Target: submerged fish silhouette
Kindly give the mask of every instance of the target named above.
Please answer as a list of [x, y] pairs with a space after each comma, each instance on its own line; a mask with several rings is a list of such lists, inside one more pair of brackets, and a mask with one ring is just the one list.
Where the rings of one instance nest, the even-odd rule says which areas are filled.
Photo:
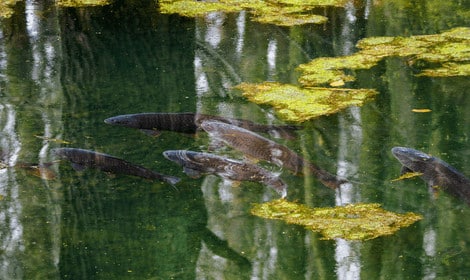
[[58, 157], [69, 160], [74, 168], [78, 170], [82, 170], [87, 167], [99, 169], [99, 170], [116, 174], [123, 174], [136, 176], [148, 179], [155, 179], [164, 181], [173, 185], [179, 182], [179, 178], [172, 176], [161, 174], [138, 165], [133, 164], [124, 160], [110, 155], [89, 150], [74, 148], [57, 148], [52, 151]]
[[402, 173], [409, 172], [409, 171], [422, 173], [421, 178], [430, 186], [437, 186], [452, 195], [463, 200], [470, 205], [470, 180], [467, 178], [453, 167], [440, 159], [429, 155], [423, 152], [411, 148], [401, 147], [394, 147], [391, 151], [394, 156], [403, 164]]
[[169, 150], [162, 153], [166, 158], [177, 163], [183, 167], [186, 174], [192, 177], [198, 177], [202, 174], [214, 174], [226, 179], [237, 181], [249, 181], [262, 183], [272, 188], [284, 198], [287, 194], [287, 185], [275, 174], [256, 165], [223, 157], [208, 153], [204, 153], [184, 150]]
[[225, 143], [251, 157], [267, 161], [288, 169], [295, 174], [301, 174], [305, 167], [322, 182], [326, 186], [336, 190], [342, 183], [346, 183], [348, 181], [340, 179], [310, 162], [309, 162], [287, 147], [268, 139], [248, 130], [228, 124], [215, 121], [203, 121], [200, 126], [212, 136], [223, 141]]
[[286, 125], [267, 125], [255, 123], [248, 120], [229, 118], [224, 117], [193, 113], [140, 113], [136, 114], [132, 114], [120, 115], [108, 118], [104, 121], [106, 124], [115, 125], [138, 129], [150, 135], [156, 136], [162, 131], [171, 131], [190, 134], [194, 134], [198, 129], [201, 122], [205, 120], [216, 120], [222, 122], [231, 124], [242, 127], [246, 129], [258, 132], [269, 133], [274, 136], [289, 139], [293, 139], [295, 135], [293, 131], [300, 129], [300, 126]]

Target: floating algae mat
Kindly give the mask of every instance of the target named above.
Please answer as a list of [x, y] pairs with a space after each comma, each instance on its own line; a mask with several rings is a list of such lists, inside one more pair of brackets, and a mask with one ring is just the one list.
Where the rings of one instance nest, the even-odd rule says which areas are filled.
[[363, 39], [358, 42], [357, 47], [361, 50], [356, 53], [348, 56], [334, 57], [324, 57], [315, 59], [305, 64], [299, 65], [298, 70], [302, 73], [299, 79], [300, 83], [305, 86], [317, 86], [326, 84], [335, 85], [335, 84], [342, 85], [355, 79], [353, 75], [348, 75], [342, 70], [347, 69], [353, 70], [368, 69], [374, 66], [384, 58], [393, 56], [409, 58], [410, 63], [417, 65], [417, 68], [422, 68], [421, 72], [416, 76], [444, 77], [457, 76], [466, 76], [470, 75], [470, 28], [464, 27], [458, 27], [439, 34], [414, 36], [406, 37], [372, 37]]
[[[55, 4], [60, 7], [79, 7], [100, 6], [109, 5], [111, 0], [55, 0]], [[17, 4], [15, 3], [19, 2], [23, 0], [0, 0], [0, 18], [8, 18], [12, 16], [14, 12], [13, 7]]]
[[311, 208], [305, 205], [287, 201], [283, 199], [279, 199], [273, 201], [260, 204], [255, 204], [251, 211], [252, 214], [263, 218], [284, 220], [287, 223], [292, 224], [301, 225], [308, 229], [319, 232], [327, 239], [341, 238], [351, 240], [366, 240], [375, 238], [385, 235], [391, 235], [403, 227], [406, 227], [423, 218], [419, 215], [412, 213], [399, 214], [387, 211], [381, 208], [379, 204], [374, 203], [370, 204], [363, 203], [357, 204], [353, 204], [331, 208]]
[[281, 117], [287, 120], [300, 122], [324, 115], [332, 114], [351, 106], [361, 106], [369, 99], [378, 93], [372, 89], [351, 89], [329, 88], [321, 88], [317, 87], [311, 88], [303, 88], [288, 84], [283, 84], [272, 82], [265, 82], [258, 84], [243, 83], [235, 87], [243, 91], [243, 95], [251, 101], [258, 104], [264, 104], [273, 106]]
[[21, 1], [19, 0], [3, 0], [1, 1], [0, 2], [0, 18], [8, 18], [12, 16], [14, 12], [13, 8], [16, 4], [16, 3]]
[[64, 7], [80, 7], [99, 6], [103, 6], [108, 5], [110, 4], [110, 0], [56, 0], [56, 4], [59, 6]]
[[326, 22], [327, 18], [321, 15], [315, 14], [314, 10], [323, 7], [344, 7], [348, 1], [346, 0], [285, 0], [273, 1], [251, 0], [227, 0], [213, 1], [179, 0], [164, 0], [159, 2], [161, 12], [169, 14], [176, 13], [183, 16], [192, 17], [203, 16], [208, 13], [217, 11], [222, 12], [237, 12], [246, 10], [253, 15], [253, 20], [258, 22], [278, 25], [283, 26], [291, 26], [311, 23], [316, 24], [321, 24]]

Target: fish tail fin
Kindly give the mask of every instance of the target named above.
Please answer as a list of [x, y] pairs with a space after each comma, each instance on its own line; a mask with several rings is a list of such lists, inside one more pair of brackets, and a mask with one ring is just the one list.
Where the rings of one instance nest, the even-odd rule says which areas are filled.
[[286, 198], [287, 194], [287, 190], [288, 186], [284, 181], [280, 179], [278, 174], [277, 174], [267, 182], [267, 185], [276, 191], [283, 199]]

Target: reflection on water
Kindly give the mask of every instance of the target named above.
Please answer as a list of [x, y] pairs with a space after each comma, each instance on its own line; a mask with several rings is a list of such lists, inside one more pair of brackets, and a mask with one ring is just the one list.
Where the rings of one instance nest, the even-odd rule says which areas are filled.
[[[105, 124], [104, 120], [112, 116], [145, 112], [192, 112], [244, 119], [267, 124], [281, 123], [272, 109], [247, 102], [232, 87], [241, 82], [279, 81], [285, 83], [297, 83], [296, 66], [316, 57], [352, 54], [355, 42], [366, 36], [430, 34], [458, 26], [469, 26], [468, 18], [461, 16], [469, 7], [429, 0], [425, 8], [415, 3], [404, 9], [399, 1], [382, 3], [365, 0], [362, 6], [352, 0], [345, 9], [328, 9], [329, 24], [287, 28], [252, 23], [247, 13], [226, 14], [217, 12], [195, 19], [159, 15], [153, 0], [135, 4], [117, 1], [110, 7], [57, 9], [48, 2], [25, 1], [17, 4], [14, 17], [0, 22], [0, 118], [2, 159], [9, 166], [22, 162], [44, 164], [52, 161], [50, 149], [65, 145], [47, 139], [62, 139], [77, 147], [111, 154], [160, 172], [183, 178], [176, 190], [167, 184], [118, 174], [112, 176], [91, 170], [77, 172], [64, 164], [52, 165], [59, 177], [52, 181], [42, 180], [10, 167], [0, 169], [0, 279], [13, 279], [349, 279], [462, 278], [470, 273], [468, 245], [468, 206], [444, 194], [435, 199], [420, 181], [389, 182], [399, 174], [400, 167], [389, 152], [392, 146], [410, 146], [437, 155], [461, 170], [470, 165], [468, 145], [469, 126], [469, 81], [465, 78], [432, 79], [415, 76], [406, 59], [389, 58], [370, 70], [356, 72], [355, 88], [376, 88], [380, 93], [371, 104], [305, 123], [295, 140], [273, 139], [320, 166], [352, 181], [333, 192], [310, 176], [296, 176], [269, 163], [258, 163], [268, 170], [279, 173], [289, 187], [288, 199], [299, 201], [313, 207], [340, 205], [357, 202], [379, 202], [387, 210], [397, 212], [413, 211], [424, 215], [424, 220], [391, 236], [363, 242], [321, 240], [317, 234], [281, 222], [256, 218], [248, 214], [252, 203], [278, 198], [273, 191], [251, 181], [235, 186], [211, 174], [197, 180], [188, 177], [163, 157], [162, 152], [171, 149], [206, 151], [218, 143], [202, 132], [193, 137], [166, 130], [156, 139], [133, 130]], [[241, 160], [243, 155], [220, 146], [219, 150]], [[415, 114], [412, 108], [430, 108], [431, 114]], [[451, 9], [454, 13], [434, 13]]]

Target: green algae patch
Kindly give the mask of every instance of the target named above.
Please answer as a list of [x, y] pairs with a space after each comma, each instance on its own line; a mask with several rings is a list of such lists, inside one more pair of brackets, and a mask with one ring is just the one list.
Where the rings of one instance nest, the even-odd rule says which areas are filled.
[[466, 76], [470, 75], [470, 28], [464, 27], [459, 27], [444, 32], [440, 34], [424, 35], [405, 37], [371, 37], [360, 40], [356, 45], [359, 51], [352, 55], [330, 58], [317, 58], [305, 64], [301, 64], [297, 69], [302, 73], [298, 81], [305, 86], [317, 86], [329, 84], [342, 86], [346, 82], [355, 81], [355, 76], [346, 74], [345, 70], [358, 70], [369, 69], [374, 66], [383, 59], [389, 57], [406, 57], [409, 62], [415, 65], [425, 65], [416, 76], [444, 77], [457, 76]]
[[219, 2], [206, 2], [186, 0], [180, 1], [170, 1], [159, 1], [160, 7], [160, 11], [165, 14], [174, 14], [176, 13], [182, 16], [191, 17], [195, 17], [202, 16], [208, 13], [220, 11], [221, 12], [237, 12], [243, 10], [243, 1], [239, 1], [242, 3], [239, 5], [228, 5], [227, 3]]
[[110, 5], [110, 0], [56, 0], [56, 5], [60, 7], [83, 7], [100, 6]]
[[252, 102], [259, 104], [263, 104], [273, 106], [281, 117], [289, 121], [300, 122], [306, 121], [320, 116], [332, 114], [351, 106], [361, 106], [369, 99], [378, 93], [372, 89], [352, 89], [330, 88], [303, 88], [288, 84], [283, 84], [272, 82], [258, 83], [260, 84], [243, 83], [235, 87], [243, 92], [242, 95]]
[[21, 1], [19, 0], [4, 0], [0, 1], [0, 18], [8, 18], [12, 16], [14, 12], [13, 6], [14, 7], [18, 1], [19, 2]]
[[340, 206], [329, 208], [311, 208], [305, 205], [287, 201], [283, 199], [280, 199], [260, 204], [256, 204], [251, 208], [251, 213], [256, 216], [267, 219], [275, 219], [282, 220], [289, 224], [294, 224], [303, 226], [308, 229], [321, 233], [326, 240], [341, 238], [349, 240], [367, 240], [386, 235], [391, 235], [400, 229], [408, 226], [422, 219], [422, 216], [411, 212], [403, 214], [399, 214], [382, 209], [379, 204], [373, 203], [369, 204], [363, 203]]
[[341, 85], [347, 82], [355, 81], [355, 77], [351, 75], [347, 75], [342, 69], [352, 69], [356, 70], [363, 69], [369, 69], [377, 64], [382, 58], [377, 56], [366, 54], [359, 53], [348, 56], [343, 56], [334, 58], [328, 57], [317, 58], [308, 63], [299, 65], [297, 70], [303, 72], [298, 81], [305, 86], [312, 86], [328, 84], [333, 85], [339, 82], [344, 82]]
[[159, 1], [161, 13], [170, 14], [176, 13], [188, 17], [196, 17], [203, 16], [211, 12], [237, 12], [245, 10], [252, 14], [252, 20], [263, 23], [279, 25], [280, 26], [291, 26], [307, 24], [311, 23], [316, 24], [320, 24], [324, 23], [328, 20], [325, 16], [316, 14], [314, 10], [323, 7], [345, 7], [347, 0], [309, 0], [305, 1], [293, 0], [267, 1], [257, 0], [252, 1], [244, 0], [197, 1], [185, 0], [174, 1], [169, 0]]

